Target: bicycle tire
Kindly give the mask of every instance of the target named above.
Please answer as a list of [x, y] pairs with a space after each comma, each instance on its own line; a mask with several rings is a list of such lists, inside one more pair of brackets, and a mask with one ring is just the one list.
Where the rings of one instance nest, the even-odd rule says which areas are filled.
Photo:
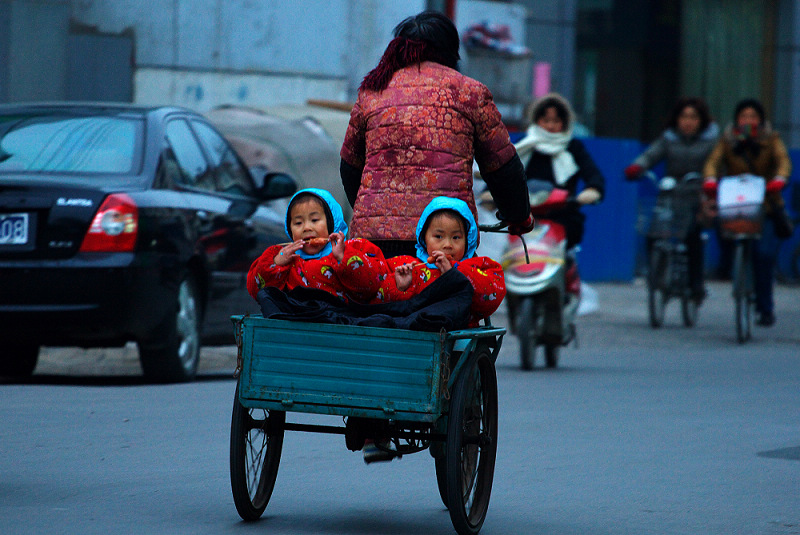
[[741, 344], [749, 340], [752, 334], [752, 265], [751, 244], [749, 240], [738, 240], [735, 246], [733, 270], [733, 296], [735, 304], [735, 321], [737, 342]]
[[650, 324], [652, 328], [658, 328], [662, 326], [664, 321], [666, 304], [668, 298], [666, 291], [666, 284], [668, 273], [669, 260], [668, 253], [654, 245], [650, 252], [650, 257], [648, 263], [648, 274], [647, 278], [648, 292], [648, 308]]

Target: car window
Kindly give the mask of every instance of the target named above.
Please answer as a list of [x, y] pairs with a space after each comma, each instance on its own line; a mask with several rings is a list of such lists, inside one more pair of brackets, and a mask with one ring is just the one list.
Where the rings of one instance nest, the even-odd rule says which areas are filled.
[[208, 125], [199, 121], [191, 121], [203, 145], [207, 151], [214, 167], [217, 191], [225, 193], [244, 195], [253, 195], [253, 186], [246, 170], [240, 163], [227, 141]]
[[180, 167], [180, 180], [186, 185], [213, 191], [215, 188], [213, 175], [198, 143], [191, 131], [187, 122], [179, 119], [175, 119], [168, 122], [166, 128], [166, 138]]
[[104, 116], [81, 117], [56, 112], [26, 115], [0, 116], [0, 170], [6, 172], [38, 172], [120, 174], [133, 172], [139, 168], [141, 146], [142, 122], [136, 119]]

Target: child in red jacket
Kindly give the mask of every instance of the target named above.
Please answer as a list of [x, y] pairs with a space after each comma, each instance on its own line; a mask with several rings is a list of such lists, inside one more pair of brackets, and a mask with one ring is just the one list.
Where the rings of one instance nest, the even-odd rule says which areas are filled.
[[502, 267], [492, 259], [475, 255], [478, 239], [478, 229], [474, 218], [466, 203], [459, 199], [441, 196], [433, 199], [424, 210], [418, 222], [416, 231], [417, 241], [416, 245], [417, 257], [403, 256], [387, 259], [388, 266], [394, 270], [394, 277], [387, 277], [381, 287], [376, 300], [393, 301], [407, 299], [421, 291], [445, 272], [455, 268], [469, 279], [475, 290], [471, 307], [469, 326], [478, 326], [480, 319], [488, 317], [498, 308], [506, 293]]
[[286, 290], [301, 286], [324, 290], [346, 301], [368, 302], [374, 298], [381, 284], [380, 274], [386, 271], [384, 256], [378, 247], [365, 239], [344, 240], [348, 229], [340, 206], [329, 192], [314, 188], [299, 190], [292, 198], [288, 206], [285, 226], [292, 243], [274, 245], [266, 249], [258, 259], [253, 262], [248, 273], [247, 290], [255, 300], [258, 291], [266, 286], [271, 286]]

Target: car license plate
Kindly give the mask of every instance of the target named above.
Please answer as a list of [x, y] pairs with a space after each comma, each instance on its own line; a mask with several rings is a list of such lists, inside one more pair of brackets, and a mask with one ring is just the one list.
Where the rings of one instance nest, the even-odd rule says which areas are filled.
[[27, 213], [13, 213], [11, 214], [0, 214], [0, 245], [24, 245], [28, 243], [29, 218]]

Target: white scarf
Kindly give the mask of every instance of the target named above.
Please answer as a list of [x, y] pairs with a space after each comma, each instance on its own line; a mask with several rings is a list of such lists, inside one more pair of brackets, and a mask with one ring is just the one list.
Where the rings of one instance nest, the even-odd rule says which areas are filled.
[[551, 133], [534, 124], [527, 129], [526, 136], [515, 144], [517, 152], [526, 167], [534, 150], [551, 156], [554, 178], [557, 185], [563, 186], [579, 169], [571, 153], [566, 150], [567, 146], [572, 138], [571, 130], [558, 133]]

